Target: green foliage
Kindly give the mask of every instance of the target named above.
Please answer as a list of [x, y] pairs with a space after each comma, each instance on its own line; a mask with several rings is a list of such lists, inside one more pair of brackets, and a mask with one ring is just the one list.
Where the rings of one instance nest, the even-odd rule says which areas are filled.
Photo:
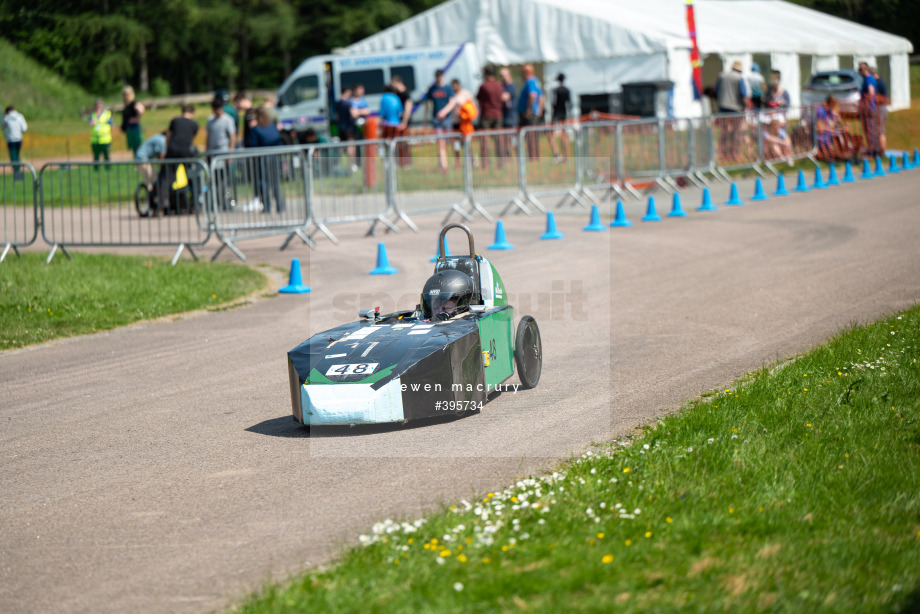
[[514, 485], [413, 522], [381, 521], [333, 566], [311, 572], [281, 585], [270, 585], [237, 608], [237, 612], [487, 612], [510, 611], [565, 612], [915, 612], [920, 602], [920, 324], [919, 307], [889, 319], [844, 333], [825, 346], [773, 369], [764, 369], [645, 430], [644, 436], [602, 446], [544, 476], [519, 480]]
[[139, 88], [142, 68], [146, 61], [148, 75], [167, 81], [172, 92], [208, 91], [219, 87], [238, 88], [275, 88], [303, 58], [329, 51], [332, 47], [348, 45], [437, 4], [439, 0], [344, 0], [334, 3], [319, 3], [308, 0], [139, 0], [129, 3], [74, 1], [65, 4], [44, 0], [0, 0], [0, 30], [21, 50], [64, 77], [98, 94], [110, 94], [127, 82]]
[[74, 254], [71, 262], [59, 256], [47, 266], [44, 261], [45, 254], [28, 252], [20, 258], [9, 254], [0, 267], [0, 350], [19, 347], [52, 339], [110, 329], [146, 319], [222, 305], [258, 290], [265, 284], [265, 277], [252, 268], [235, 264], [180, 261], [174, 268], [162, 259], [138, 256]]
[[23, 113], [28, 122], [40, 119], [58, 120], [63, 119], [79, 119], [79, 109], [91, 107], [92, 97], [82, 88], [67, 81], [52, 70], [43, 66], [16, 49], [12, 44], [0, 37], [0, 106], [12, 104]]
[[920, 48], [920, 4], [914, 0], [788, 0], [794, 3], [826, 13], [840, 17], [871, 27], [907, 38], [913, 44], [915, 51]]

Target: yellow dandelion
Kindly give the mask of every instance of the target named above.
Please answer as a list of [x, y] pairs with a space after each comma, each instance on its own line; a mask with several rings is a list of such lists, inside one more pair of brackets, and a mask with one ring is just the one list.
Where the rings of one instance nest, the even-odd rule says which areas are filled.
[[457, 547], [458, 552], [463, 550], [463, 545], [461, 544], [460, 543]]
[[432, 538], [431, 540], [431, 544], [437, 545], [438, 543], [438, 542], [437, 538]]
[[466, 543], [468, 544], [472, 544], [473, 540], [472, 538], [468, 537], [465, 540]]
[[807, 423], [806, 426], [808, 427], [812, 427], [812, 423]]
[[397, 560], [394, 560], [394, 565], [399, 565], [400, 563], [399, 559], [395, 559]]
[[758, 512], [763, 512], [763, 507], [759, 507], [758, 510]]
[[424, 544], [424, 549], [427, 550], [431, 549], [431, 545], [427, 543]]
[[464, 563], [468, 561], [468, 559], [465, 555], [461, 554], [457, 556], [457, 560], [462, 563]]
[[485, 557], [481, 560], [484, 564], [488, 564], [491, 563], [491, 559], [489, 557]]
[[605, 564], [609, 564], [614, 560], [614, 556], [611, 554], [607, 554], [602, 557], [602, 563]]
[[503, 545], [501, 548], [501, 549], [503, 552], [507, 552], [509, 548], [508, 547], [507, 545]]
[[651, 538], [652, 537], [652, 533], [651, 531], [647, 531], [645, 534], [646, 539], [647, 538]]
[[670, 524], [671, 522], [672, 524], [673, 520], [671, 517], [667, 517], [666, 520], [666, 522]]
[[513, 503], [517, 503], [518, 501], [517, 497], [513, 496], [512, 495], [511, 500]]
[[216, 294], [212, 294], [212, 299], [216, 299], [217, 298]]
[[632, 542], [630, 539], [626, 539], [628, 540], [625, 540], [625, 545], [627, 546], [631, 546]]
[[730, 514], [733, 514], [734, 510], [734, 508], [733, 507], [729, 507], [729, 510], [728, 510]]
[[448, 550], [443, 550], [439, 553], [439, 557], [444, 558], [450, 557], [452, 553]]
[[842, 375], [842, 372], [838, 371], [838, 375]]
[[809, 389], [807, 388], [803, 388], [803, 389], [806, 393]]
[[847, 453], [845, 454], [845, 458], [849, 458], [850, 455]]
[[631, 469], [629, 468], [631, 467], [626, 467], [623, 469], [623, 473], [629, 473]]
[[408, 540], [408, 544], [410, 544], [410, 545], [414, 543], [414, 539], [413, 538], [409, 538]]
[[603, 539], [605, 536], [606, 535], [602, 532], [598, 532], [600, 533], [597, 533], [597, 539]]
[[487, 498], [492, 498], [494, 497], [494, 493], [491, 492], [487, 494]]

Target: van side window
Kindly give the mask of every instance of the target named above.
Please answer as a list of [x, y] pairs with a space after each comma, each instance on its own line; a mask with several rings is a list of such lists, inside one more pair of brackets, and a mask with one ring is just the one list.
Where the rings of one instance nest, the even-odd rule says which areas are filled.
[[299, 78], [293, 82], [289, 88], [283, 94], [280, 101], [283, 106], [288, 106], [319, 98], [319, 80], [317, 75], [308, 75]]
[[414, 67], [410, 65], [405, 66], [394, 66], [390, 68], [391, 76], [398, 75], [402, 80], [408, 91], [410, 92], [414, 91], [416, 87], [414, 73]]
[[384, 77], [382, 69], [370, 69], [366, 70], [349, 71], [340, 73], [340, 83], [343, 90], [347, 88], [352, 87], [356, 84], [361, 84], [364, 86], [366, 95], [373, 95], [382, 93], [384, 86]]

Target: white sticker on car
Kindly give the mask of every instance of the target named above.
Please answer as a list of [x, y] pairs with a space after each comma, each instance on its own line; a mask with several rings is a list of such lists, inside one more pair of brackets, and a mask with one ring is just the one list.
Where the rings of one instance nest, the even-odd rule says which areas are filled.
[[368, 375], [373, 373], [376, 369], [379, 363], [352, 363], [348, 364], [339, 364], [330, 366], [325, 375], [328, 377], [354, 375]]

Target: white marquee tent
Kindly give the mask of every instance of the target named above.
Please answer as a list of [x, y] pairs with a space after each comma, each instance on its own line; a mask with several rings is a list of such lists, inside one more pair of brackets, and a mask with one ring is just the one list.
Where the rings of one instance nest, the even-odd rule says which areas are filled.
[[[673, 113], [678, 116], [698, 116], [703, 108], [692, 97], [690, 47], [684, 0], [451, 0], [346, 48], [346, 54], [473, 42], [482, 62], [500, 65], [543, 63], [546, 77], [563, 71], [573, 92], [617, 92], [621, 84], [636, 81], [669, 80], [674, 82]], [[713, 84], [719, 72], [740, 58], [747, 72], [755, 61], [765, 73], [767, 68], [781, 70], [783, 83], [796, 103], [800, 97], [801, 84], [813, 71], [853, 67], [862, 60], [876, 66], [888, 84], [892, 110], [910, 107], [908, 57], [913, 45], [906, 39], [780, 0], [695, 0], [698, 44], [703, 63], [704, 86]]]

